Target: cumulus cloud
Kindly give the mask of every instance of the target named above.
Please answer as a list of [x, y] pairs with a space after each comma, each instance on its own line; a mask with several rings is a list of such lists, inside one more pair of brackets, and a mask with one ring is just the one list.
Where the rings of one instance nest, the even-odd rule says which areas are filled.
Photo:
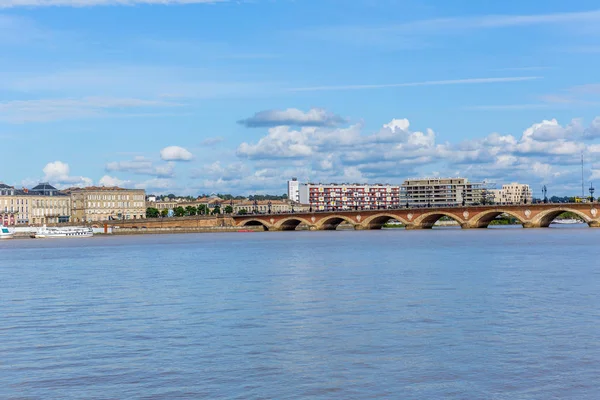
[[186, 149], [182, 147], [176, 146], [170, 146], [163, 148], [160, 152], [161, 159], [165, 161], [189, 161], [193, 159], [193, 154]]
[[117, 186], [120, 187], [125, 187], [130, 185], [132, 181], [126, 180], [122, 180], [108, 175], [104, 175], [98, 182], [100, 186], [113, 187]]
[[294, 108], [289, 108], [285, 110], [269, 110], [258, 112], [252, 117], [238, 121], [238, 123], [250, 128], [262, 127], [289, 126], [336, 126], [344, 122], [345, 119], [326, 110], [321, 108], [312, 108], [307, 112]]
[[[406, 177], [429, 175], [434, 171], [442, 175], [454, 176], [463, 175], [473, 180], [520, 181], [534, 185], [548, 184], [554, 187], [568, 187], [576, 177], [582, 151], [588, 157], [600, 155], [600, 144], [586, 142], [600, 137], [600, 117], [586, 127], [581, 120], [576, 119], [563, 126], [557, 119], [544, 120], [526, 127], [520, 134], [502, 134], [494, 132], [484, 137], [458, 143], [438, 142], [438, 135], [432, 129], [414, 130], [407, 119], [393, 119], [374, 132], [366, 132], [363, 126], [359, 124], [346, 127], [302, 127], [294, 130], [288, 126], [280, 126], [268, 129], [266, 135], [254, 142], [244, 142], [237, 148], [237, 156], [248, 161], [240, 174], [252, 176], [253, 172], [267, 168], [279, 172], [276, 178], [259, 181], [254, 177], [251, 182], [269, 187], [280, 185], [291, 176], [297, 176], [303, 180], [332, 181], [386, 182], [401, 183]], [[201, 178], [209, 178], [212, 186], [225, 190], [228, 184], [245, 188], [250, 183], [239, 181], [224, 172], [229, 168], [219, 162], [219, 168]]]
[[224, 2], [228, 0], [3, 0], [0, 4], [0, 8], [31, 7], [49, 7], [53, 6], [70, 7], [112, 6], [121, 5], [119, 6], [148, 5], [154, 4], [159, 5], [173, 5], [196, 4], [210, 4]]
[[55, 184], [60, 187], [77, 186], [89, 186], [93, 183], [90, 178], [79, 176], [70, 176], [70, 169], [69, 165], [61, 161], [55, 161], [47, 164], [43, 169], [44, 176], [43, 180]]

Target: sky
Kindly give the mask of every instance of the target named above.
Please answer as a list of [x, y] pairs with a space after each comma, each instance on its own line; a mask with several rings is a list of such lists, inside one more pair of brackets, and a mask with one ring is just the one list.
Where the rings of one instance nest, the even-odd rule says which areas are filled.
[[545, 184], [549, 195], [581, 195], [581, 155], [584, 159], [584, 187], [600, 181], [600, 3], [588, 0], [529, 2], [518, 1], [486, 2], [472, 0], [0, 0], [0, 138], [3, 148], [0, 181], [21, 188], [46, 180], [58, 187], [97, 185], [144, 188], [148, 193], [194, 195], [205, 193], [230, 193], [238, 195], [286, 193], [286, 180], [296, 176], [300, 181], [399, 184], [406, 178], [459, 176], [500, 185], [512, 182], [529, 183], [537, 198]]

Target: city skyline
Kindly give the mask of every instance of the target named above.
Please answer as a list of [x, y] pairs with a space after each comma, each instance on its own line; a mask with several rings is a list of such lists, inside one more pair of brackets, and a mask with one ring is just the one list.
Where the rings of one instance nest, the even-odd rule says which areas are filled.
[[148, 193], [192, 195], [215, 192], [241, 195], [284, 192], [288, 178], [317, 182], [401, 183], [406, 178], [424, 176], [464, 176], [474, 181], [521, 182], [530, 184], [537, 198], [544, 184], [552, 195], [581, 195], [581, 157], [583, 153], [585, 188], [600, 178], [600, 83], [595, 76], [600, 55], [600, 10], [593, 1], [549, 1], [542, 4], [505, 3], [457, 5], [439, 1], [358, 1], [345, 5], [341, 16], [338, 0], [306, 1], [128, 1], [126, 6], [110, 0], [6, 0], [0, 7], [0, 136], [5, 147], [2, 181], [9, 185], [30, 187], [47, 180], [59, 188], [81, 185], [120, 186], [145, 189]]

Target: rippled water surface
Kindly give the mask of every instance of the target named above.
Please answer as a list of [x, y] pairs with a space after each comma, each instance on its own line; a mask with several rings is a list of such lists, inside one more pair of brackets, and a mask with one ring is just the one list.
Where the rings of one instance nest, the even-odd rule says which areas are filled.
[[0, 399], [198, 399], [202, 398], [269, 399], [303, 398], [320, 399], [599, 399], [600, 387], [600, 265], [599, 256], [600, 229], [521, 229], [451, 230], [426, 231], [302, 232], [212, 234], [3, 241], [0, 246]]

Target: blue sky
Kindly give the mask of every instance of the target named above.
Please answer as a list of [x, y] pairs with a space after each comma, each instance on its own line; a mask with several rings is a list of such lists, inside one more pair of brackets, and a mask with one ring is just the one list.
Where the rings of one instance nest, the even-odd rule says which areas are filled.
[[401, 183], [405, 177], [463, 175], [473, 180], [529, 183], [537, 193], [546, 184], [551, 195], [581, 193], [580, 155], [584, 153], [586, 186], [600, 178], [600, 93], [600, 5], [595, 1], [504, 2], [387, 0], [263, 0], [241, 1], [170, 0], [0, 0], [0, 136], [4, 149], [1, 181], [22, 187], [45, 179], [59, 186], [98, 184], [145, 188], [148, 192], [192, 194], [218, 192], [241, 194], [285, 192], [288, 177], [314, 181]]

